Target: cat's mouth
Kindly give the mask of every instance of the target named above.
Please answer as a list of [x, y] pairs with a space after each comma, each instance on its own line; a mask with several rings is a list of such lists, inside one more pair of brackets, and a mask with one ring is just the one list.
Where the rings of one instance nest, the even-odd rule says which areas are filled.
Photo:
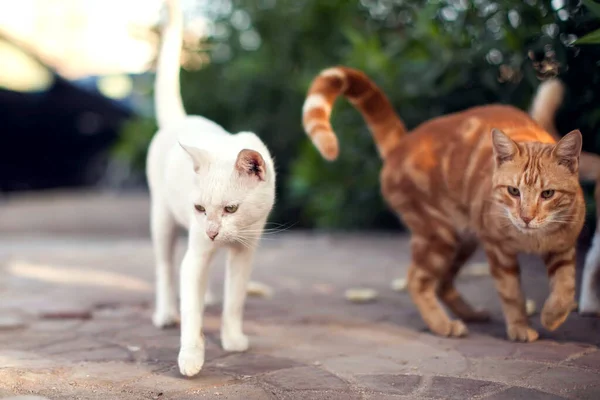
[[541, 227], [538, 225], [532, 226], [534, 225], [529, 224], [525, 225], [526, 224], [514, 223], [514, 226], [520, 231], [524, 233], [532, 233], [540, 229]]

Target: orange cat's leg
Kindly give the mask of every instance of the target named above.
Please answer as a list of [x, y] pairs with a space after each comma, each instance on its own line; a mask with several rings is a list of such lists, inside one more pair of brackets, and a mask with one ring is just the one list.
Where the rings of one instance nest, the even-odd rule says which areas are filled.
[[525, 306], [525, 299], [522, 293], [520, 281], [520, 270], [516, 255], [508, 253], [498, 246], [487, 244], [483, 247], [485, 247], [495, 285], [501, 301], [506, 324], [507, 334], [510, 340], [526, 342], [530, 342], [534, 341], [538, 338], [538, 334], [534, 329], [530, 328]]
[[443, 278], [438, 289], [438, 294], [440, 298], [446, 305], [450, 309], [453, 314], [465, 321], [470, 321], [474, 322], [487, 321], [490, 319], [490, 314], [485, 310], [473, 308], [461, 295], [457, 290], [454, 284], [454, 279], [462, 267], [474, 253], [477, 248], [477, 242], [469, 240], [461, 243], [459, 248], [455, 255], [451, 265], [448, 271]]
[[575, 279], [576, 251], [574, 247], [565, 251], [549, 253], [544, 256], [544, 260], [547, 267], [551, 292], [544, 305], [541, 315], [541, 322], [548, 330], [552, 331], [559, 327], [566, 319], [574, 307], [575, 301]]
[[463, 322], [459, 320], [451, 320], [440, 304], [437, 297], [437, 290], [443, 276], [451, 265], [455, 252], [455, 248], [439, 237], [431, 236], [422, 236], [413, 232], [411, 240], [412, 262], [408, 274], [408, 290], [424, 321], [433, 333], [440, 335], [457, 337], [464, 336], [469, 332]]

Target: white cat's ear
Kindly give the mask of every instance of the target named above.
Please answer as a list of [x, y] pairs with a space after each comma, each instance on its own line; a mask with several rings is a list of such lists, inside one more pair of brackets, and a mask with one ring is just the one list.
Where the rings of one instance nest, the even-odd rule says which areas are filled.
[[582, 147], [582, 136], [579, 130], [573, 130], [558, 141], [553, 151], [553, 155], [558, 161], [559, 165], [564, 165], [573, 173], [577, 172], [578, 168], [578, 162]]
[[266, 165], [264, 160], [260, 153], [256, 151], [248, 149], [244, 149], [239, 152], [236, 162], [235, 167], [239, 174], [243, 176], [252, 177], [264, 182], [266, 175]]
[[492, 139], [494, 155], [498, 166], [505, 162], [513, 159], [519, 153], [519, 149], [516, 143], [509, 137], [504, 133], [498, 129], [494, 128], [492, 131]]
[[183, 149], [190, 157], [193, 163], [194, 169], [196, 173], [205, 165], [209, 163], [208, 153], [204, 150], [197, 148], [198, 147], [187, 146], [179, 142], [179, 144]]

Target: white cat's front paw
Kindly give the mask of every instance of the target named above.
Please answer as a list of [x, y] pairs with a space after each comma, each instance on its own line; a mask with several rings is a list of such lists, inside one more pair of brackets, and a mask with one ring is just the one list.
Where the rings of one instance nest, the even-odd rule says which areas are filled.
[[161, 309], [157, 309], [154, 313], [152, 317], [152, 321], [154, 326], [161, 329], [171, 327], [179, 324], [180, 319], [178, 311], [173, 310]]
[[241, 333], [236, 334], [222, 334], [221, 336], [222, 346], [225, 351], [234, 352], [242, 352], [248, 350], [249, 346], [249, 340], [247, 336]]
[[192, 348], [181, 348], [178, 357], [178, 364], [180, 372], [182, 375], [190, 377], [195, 375], [199, 373], [203, 366], [204, 362], [204, 348], [196, 347]]

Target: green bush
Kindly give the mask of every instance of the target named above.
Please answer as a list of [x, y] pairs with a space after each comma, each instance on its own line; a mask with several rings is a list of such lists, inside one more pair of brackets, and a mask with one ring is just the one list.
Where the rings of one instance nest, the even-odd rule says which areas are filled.
[[[341, 0], [258, 0], [254, 1], [234, 1], [232, 9], [211, 7], [215, 33], [208, 41], [210, 63], [198, 72], [182, 72], [183, 97], [188, 112], [203, 115], [221, 124], [230, 131], [253, 130], [263, 138], [275, 156], [279, 175], [278, 202], [272, 217], [273, 221], [295, 223], [299, 227], [338, 228], [390, 228], [398, 226], [396, 219], [386, 208], [379, 193], [378, 175], [381, 164], [369, 133], [359, 114], [345, 101], [337, 102], [331, 122], [340, 139], [340, 159], [332, 163], [322, 160], [303, 132], [301, 125], [301, 109], [309, 83], [321, 69], [341, 63], [363, 70], [384, 89], [409, 128], [438, 115], [492, 102], [510, 103], [526, 110], [542, 75], [535, 67], [529, 54], [550, 60], [551, 73], [559, 72], [570, 88], [568, 99], [559, 116], [558, 126], [563, 133], [579, 127], [585, 136], [584, 148], [591, 151], [600, 150], [600, 124], [599, 79], [600, 46], [574, 46], [572, 42], [600, 25], [587, 8], [567, 0], [556, 10], [549, 1], [438, 0], [434, 1], [364, 0], [357, 2]], [[153, 123], [143, 119], [126, 126], [117, 149], [138, 168], [143, 168], [146, 146], [153, 130]]]

